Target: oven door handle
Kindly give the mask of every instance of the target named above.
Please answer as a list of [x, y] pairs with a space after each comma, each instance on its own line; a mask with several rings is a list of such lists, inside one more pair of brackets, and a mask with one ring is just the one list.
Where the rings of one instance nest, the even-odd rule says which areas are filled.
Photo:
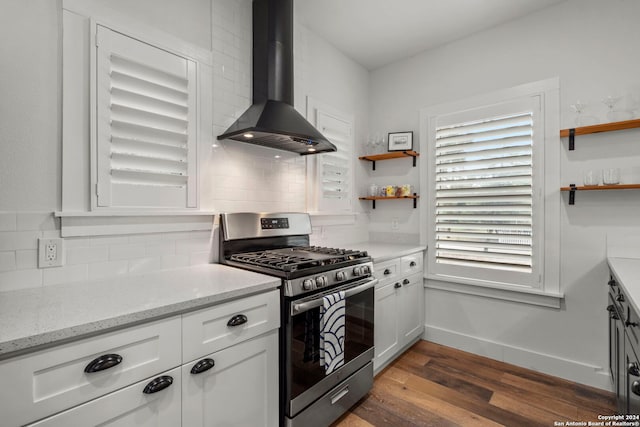
[[[291, 309], [291, 315], [295, 315], [323, 305], [323, 298], [322, 296], [315, 299], [307, 301], [300, 303], [296, 303], [292, 304]], [[373, 279], [361, 285], [356, 286], [349, 288], [345, 290], [345, 299], [360, 293], [369, 289], [376, 286], [378, 279]]]

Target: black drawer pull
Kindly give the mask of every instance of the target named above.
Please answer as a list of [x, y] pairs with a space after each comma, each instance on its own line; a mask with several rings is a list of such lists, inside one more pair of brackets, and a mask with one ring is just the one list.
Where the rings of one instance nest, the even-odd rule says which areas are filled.
[[610, 318], [615, 320], [619, 320], [620, 319], [617, 313], [615, 312], [611, 312], [610, 314]]
[[640, 396], [640, 382], [636, 380], [636, 381], [633, 382], [631, 386], [631, 391], [635, 394]]
[[415, 267], [417, 265], [415, 261], [411, 261], [409, 265], [411, 267]]
[[613, 288], [615, 286], [617, 286], [617, 284], [615, 280], [614, 279], [610, 279], [612, 280], [609, 280], [608, 285]]
[[384, 275], [388, 275], [392, 273], [391, 272], [389, 269], [385, 269], [383, 273]]
[[632, 322], [628, 320], [625, 321], [625, 326], [630, 327], [637, 327], [639, 325], [638, 322]]
[[619, 302], [624, 302], [625, 300], [624, 294], [619, 294], [616, 296], [616, 300]]
[[394, 288], [398, 289], [398, 287], [399, 289], [402, 285], [398, 282], [394, 284]]
[[146, 385], [143, 391], [144, 394], [152, 394], [160, 391], [170, 386], [173, 382], [173, 378], [170, 376], [161, 376], [156, 378], [150, 382]]
[[402, 285], [407, 285], [411, 282], [410, 281], [409, 279], [404, 279], [402, 283], [404, 284]]
[[190, 372], [192, 374], [199, 374], [209, 370], [215, 366], [215, 363], [213, 359], [209, 358], [205, 358], [197, 362], [192, 368]]
[[638, 364], [639, 363], [633, 362], [628, 364], [628, 368], [627, 370], [629, 374], [637, 377], [640, 376], [640, 370]]
[[121, 363], [123, 359], [121, 355], [115, 354], [106, 354], [96, 358], [87, 365], [84, 370], [85, 373], [93, 373], [105, 370], [113, 367]]
[[614, 306], [612, 305], [608, 305], [607, 307], [607, 311], [612, 312], [616, 311], [615, 310]]
[[234, 316], [227, 322], [227, 326], [232, 327], [238, 326], [243, 324], [247, 322], [247, 316], [246, 316], [242, 314], [239, 314]]

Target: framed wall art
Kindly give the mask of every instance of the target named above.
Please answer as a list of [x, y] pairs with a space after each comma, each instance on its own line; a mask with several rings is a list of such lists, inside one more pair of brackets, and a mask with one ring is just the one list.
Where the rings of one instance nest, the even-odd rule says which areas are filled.
[[388, 152], [399, 151], [407, 151], [413, 149], [413, 131], [408, 131], [406, 132], [394, 132], [388, 134]]

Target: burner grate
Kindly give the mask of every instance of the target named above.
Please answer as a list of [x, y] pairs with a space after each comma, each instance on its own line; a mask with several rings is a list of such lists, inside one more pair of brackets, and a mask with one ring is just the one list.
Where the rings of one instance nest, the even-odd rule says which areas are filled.
[[315, 246], [308, 246], [306, 247], [294, 247], [282, 249], [251, 252], [231, 255], [230, 260], [234, 261], [288, 272], [292, 272], [325, 265], [330, 265], [360, 258], [366, 257], [367, 253], [362, 251], [330, 248]]

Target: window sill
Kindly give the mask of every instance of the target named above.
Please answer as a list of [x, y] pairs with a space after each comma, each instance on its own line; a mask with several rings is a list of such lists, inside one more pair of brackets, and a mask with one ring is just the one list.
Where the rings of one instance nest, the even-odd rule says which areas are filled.
[[205, 211], [134, 211], [128, 212], [124, 211], [86, 212], [54, 212], [55, 216], [61, 218], [61, 237], [80, 237], [148, 233], [198, 231], [206, 231], [212, 229], [214, 213]]
[[451, 281], [445, 281], [440, 277], [432, 277], [426, 273], [424, 287], [428, 289], [433, 289], [463, 294], [480, 296], [488, 298], [497, 299], [553, 308], [560, 308], [563, 299], [565, 294], [548, 292], [539, 290], [526, 288], [519, 289], [496, 286], [486, 285], [469, 284]]

